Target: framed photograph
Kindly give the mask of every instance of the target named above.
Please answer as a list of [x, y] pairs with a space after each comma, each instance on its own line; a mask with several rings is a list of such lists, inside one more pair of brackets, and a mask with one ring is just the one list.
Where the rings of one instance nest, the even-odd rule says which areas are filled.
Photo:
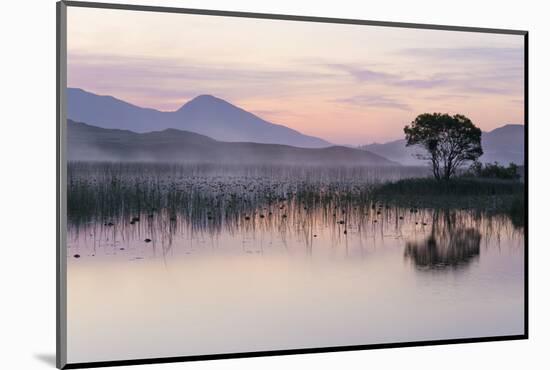
[[528, 35], [526, 31], [220, 11], [64, 1], [57, 3], [58, 220], [57, 271], [57, 367], [72, 368], [521, 339], [528, 338], [528, 282], [527, 213]]

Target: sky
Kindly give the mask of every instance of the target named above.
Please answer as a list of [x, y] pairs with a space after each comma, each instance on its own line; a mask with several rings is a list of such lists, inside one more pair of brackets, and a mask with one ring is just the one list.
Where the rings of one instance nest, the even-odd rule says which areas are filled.
[[337, 144], [360, 145], [404, 138], [403, 128], [419, 114], [427, 112], [463, 113], [485, 132], [509, 123], [524, 124], [524, 81], [523, 36], [479, 33], [290, 21], [68, 7], [68, 85], [102, 95], [110, 95], [139, 106], [171, 112], [198, 95], [207, 94], [219, 97], [264, 119]]

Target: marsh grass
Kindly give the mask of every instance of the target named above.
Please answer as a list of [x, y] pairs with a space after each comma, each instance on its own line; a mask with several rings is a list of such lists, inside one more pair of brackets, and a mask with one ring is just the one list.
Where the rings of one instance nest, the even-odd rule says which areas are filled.
[[504, 213], [514, 217], [519, 221], [523, 219], [522, 215], [524, 211], [523, 203], [524, 191], [524, 183], [519, 181], [494, 179], [482, 179], [466, 177], [461, 177], [441, 182], [431, 178], [423, 178], [403, 179], [387, 183], [375, 188], [372, 194], [373, 199], [409, 207], [449, 208], [478, 209], [493, 213]]
[[430, 179], [417, 177], [429, 175], [424, 168], [349, 168], [233, 166], [74, 162], [68, 165], [68, 227], [73, 233], [94, 228], [90, 235], [100, 235], [123, 240], [135, 238], [150, 239], [153, 244], [171, 245], [174, 234], [182, 232], [192, 235], [214, 237], [222, 232], [258, 234], [276, 231], [281, 237], [288, 233], [301, 234], [307, 246], [313, 242], [320, 224], [330, 229], [333, 238], [344, 238], [351, 233], [382, 232], [387, 227], [398, 228], [406, 222], [422, 227], [429, 227], [434, 210], [460, 208], [472, 211], [470, 215], [474, 220], [486, 212], [510, 216], [517, 227], [523, 226], [523, 203], [518, 200], [523, 193], [523, 184], [516, 182], [477, 181], [470, 179], [452, 180], [443, 184]]
[[264, 217], [276, 210], [300, 208], [308, 209], [320, 207], [350, 207], [354, 205], [368, 205], [372, 188], [383, 181], [421, 174], [425, 169], [411, 168], [394, 169], [366, 168], [343, 168], [251, 166], [245, 167], [234, 166], [113, 163], [95, 163], [75, 162], [68, 165], [68, 212], [70, 225], [85, 222], [107, 222], [120, 216], [131, 217], [142, 214], [153, 215], [160, 210], [166, 210], [175, 217], [179, 215], [201, 223], [235, 217], [261, 217], [261, 210], [265, 211]]

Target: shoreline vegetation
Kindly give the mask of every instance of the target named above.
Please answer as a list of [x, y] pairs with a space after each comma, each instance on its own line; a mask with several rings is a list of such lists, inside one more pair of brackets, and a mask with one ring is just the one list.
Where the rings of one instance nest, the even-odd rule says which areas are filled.
[[115, 223], [138, 222], [141, 217], [153, 217], [163, 211], [170, 220], [184, 218], [197, 225], [219, 225], [261, 219], [277, 219], [308, 220], [305, 216], [319, 210], [329, 217], [334, 217], [336, 222], [345, 221], [351, 213], [377, 216], [387, 209], [436, 210], [469, 210], [490, 215], [504, 215], [510, 218], [515, 227], [524, 227], [524, 184], [521, 180], [475, 177], [469, 172], [445, 181], [430, 178], [429, 168], [423, 167], [374, 168], [370, 167], [349, 168], [289, 166], [218, 166], [214, 164], [192, 164], [89, 162], [69, 162], [68, 167], [68, 214], [70, 227], [85, 223], [96, 222], [109, 226]]
[[433, 178], [418, 178], [404, 179], [387, 183], [377, 187], [373, 191], [373, 197], [381, 201], [395, 206], [421, 208], [476, 210], [484, 211], [490, 214], [504, 214], [509, 216], [515, 226], [524, 226], [525, 214], [524, 198], [525, 186], [523, 182], [515, 180], [488, 178], [478, 178], [465, 176], [450, 179], [446, 181], [440, 181]]

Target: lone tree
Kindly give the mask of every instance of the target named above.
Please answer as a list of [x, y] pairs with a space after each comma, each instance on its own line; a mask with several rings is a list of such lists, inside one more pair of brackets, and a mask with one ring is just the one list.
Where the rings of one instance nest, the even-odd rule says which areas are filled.
[[406, 136], [407, 146], [420, 145], [426, 149], [427, 153], [416, 155], [420, 159], [428, 160], [432, 163], [433, 174], [436, 179], [443, 179], [447, 180], [454, 175], [457, 169], [467, 161], [476, 161], [483, 153], [481, 145], [481, 130], [474, 125], [467, 117], [458, 114], [451, 116], [448, 114], [436, 113], [430, 114], [426, 113], [420, 115], [409, 125], [405, 126], [404, 131]]

